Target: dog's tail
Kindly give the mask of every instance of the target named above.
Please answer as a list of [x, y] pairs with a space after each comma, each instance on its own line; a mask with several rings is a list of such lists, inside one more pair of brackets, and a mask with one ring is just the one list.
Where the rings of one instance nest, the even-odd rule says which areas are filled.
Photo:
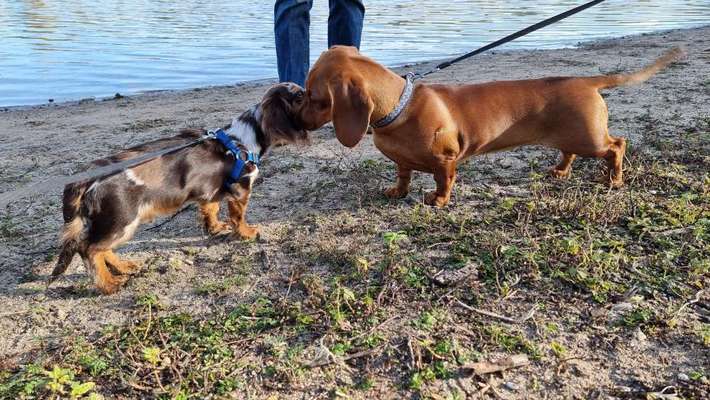
[[591, 77], [589, 78], [599, 89], [638, 84], [647, 80], [662, 69], [684, 57], [686, 53], [682, 48], [676, 47], [667, 52], [652, 64], [635, 73], [625, 74], [617, 74], [602, 76]]
[[60, 254], [54, 269], [47, 283], [48, 286], [67, 270], [74, 256], [80, 249], [81, 238], [85, 227], [84, 219], [81, 214], [81, 206], [84, 195], [91, 182], [80, 182], [82, 183], [70, 184], [65, 187], [63, 195], [63, 210], [64, 224], [60, 240], [61, 246]]

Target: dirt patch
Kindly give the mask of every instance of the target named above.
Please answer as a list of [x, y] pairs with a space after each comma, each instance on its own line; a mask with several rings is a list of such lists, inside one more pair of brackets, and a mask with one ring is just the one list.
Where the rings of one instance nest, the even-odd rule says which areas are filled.
[[[710, 357], [709, 259], [710, 227], [710, 27], [598, 41], [574, 49], [498, 52], [480, 56], [431, 76], [433, 82], [455, 83], [565, 75], [589, 75], [638, 69], [672, 46], [685, 45], [690, 56], [642, 85], [606, 91], [612, 134], [629, 138], [625, 188], [611, 191], [595, 181], [603, 174], [598, 161], [578, 160], [571, 179], [560, 183], [544, 176], [559, 155], [536, 147], [474, 158], [460, 167], [451, 206], [440, 211], [422, 205], [423, 192], [434, 186], [431, 176], [416, 173], [411, 196], [401, 201], [386, 201], [381, 191], [395, 179], [394, 167], [366, 140], [352, 151], [341, 147], [328, 126], [314, 133], [311, 147], [280, 147], [266, 157], [247, 217], [263, 229], [260, 240], [245, 242], [205, 237], [193, 212], [183, 213], [155, 230], [146, 225], [120, 253], [143, 262], [144, 268], [117, 296], [97, 296], [78, 261], [49, 291], [42, 282], [51, 270], [61, 218], [59, 193], [46, 193], [14, 203], [0, 215], [0, 396], [39, 396], [75, 386], [116, 398], [201, 398], [210, 393], [226, 397], [466, 398], [479, 394], [504, 398], [636, 398], [664, 390], [688, 398], [707, 398]], [[186, 127], [219, 127], [256, 102], [267, 88], [262, 84], [159, 93], [99, 101], [0, 110], [0, 190], [5, 191], [83, 169], [88, 161]], [[473, 361], [493, 361], [518, 352], [528, 355], [531, 364], [499, 373], [473, 377], [464, 366]], [[508, 318], [475, 313], [459, 303]]]

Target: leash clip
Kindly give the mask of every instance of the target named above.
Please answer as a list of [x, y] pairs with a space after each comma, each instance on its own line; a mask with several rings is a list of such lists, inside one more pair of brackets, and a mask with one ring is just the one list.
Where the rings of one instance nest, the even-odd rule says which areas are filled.
[[424, 75], [418, 72], [410, 72], [405, 75], [405, 79], [407, 79], [413, 82], [414, 81], [424, 78]]

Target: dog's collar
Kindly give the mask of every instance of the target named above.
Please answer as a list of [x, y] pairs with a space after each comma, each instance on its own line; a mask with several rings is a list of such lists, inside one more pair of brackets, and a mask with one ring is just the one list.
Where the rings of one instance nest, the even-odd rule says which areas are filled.
[[373, 124], [372, 125], [373, 128], [382, 128], [390, 124], [395, 121], [406, 107], [411, 99], [413, 91], [414, 85], [413, 83], [414, 75], [413, 73], [408, 73], [405, 78], [406, 80], [405, 86], [401, 95], [398, 103], [394, 110]]
[[231, 137], [221, 129], [210, 133], [211, 135], [225, 147], [228, 151], [232, 153], [235, 159], [235, 162], [230, 172], [225, 181], [225, 186], [230, 186], [238, 181], [242, 176], [244, 168], [248, 163], [252, 163], [258, 166], [260, 161], [258, 153], [251, 152], [241, 147], [235, 142], [235, 138]]

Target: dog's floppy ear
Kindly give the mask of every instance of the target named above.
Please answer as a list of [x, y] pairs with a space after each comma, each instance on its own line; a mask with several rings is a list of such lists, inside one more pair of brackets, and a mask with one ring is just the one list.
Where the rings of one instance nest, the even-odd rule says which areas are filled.
[[368, 128], [370, 118], [374, 108], [374, 104], [365, 91], [363, 80], [358, 78], [343, 78], [331, 84], [332, 110], [332, 120], [338, 140], [346, 147], [353, 147], [362, 139]]

